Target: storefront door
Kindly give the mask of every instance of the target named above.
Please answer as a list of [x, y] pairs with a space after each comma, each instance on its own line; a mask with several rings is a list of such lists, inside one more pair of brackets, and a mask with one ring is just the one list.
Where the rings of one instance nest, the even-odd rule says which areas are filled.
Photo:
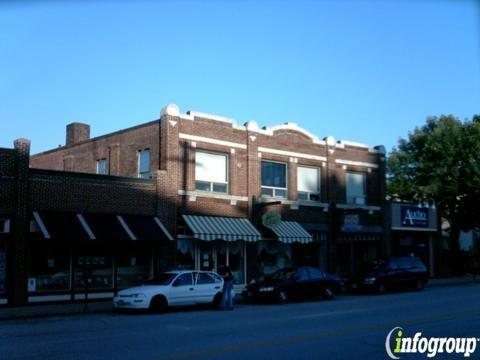
[[204, 271], [216, 271], [216, 262], [215, 249], [213, 244], [208, 242], [203, 241], [199, 241], [198, 253], [199, 259], [199, 264], [198, 269]]

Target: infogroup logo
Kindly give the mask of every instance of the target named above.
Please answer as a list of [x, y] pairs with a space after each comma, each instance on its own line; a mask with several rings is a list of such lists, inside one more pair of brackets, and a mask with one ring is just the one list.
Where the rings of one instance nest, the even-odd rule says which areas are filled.
[[406, 337], [403, 328], [399, 327], [395, 327], [387, 335], [385, 344], [386, 352], [391, 359], [400, 359], [400, 354], [426, 354], [426, 357], [432, 358], [441, 353], [454, 354], [463, 354], [464, 357], [468, 357], [475, 352], [477, 345], [480, 340], [479, 338], [471, 337], [467, 338], [439, 337], [422, 337], [422, 333], [418, 332], [412, 337]]

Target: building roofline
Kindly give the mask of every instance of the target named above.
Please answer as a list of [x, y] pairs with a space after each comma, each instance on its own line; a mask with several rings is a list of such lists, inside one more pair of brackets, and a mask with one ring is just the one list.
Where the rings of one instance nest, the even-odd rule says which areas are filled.
[[71, 149], [77, 146], [83, 145], [93, 141], [97, 141], [106, 138], [133, 130], [152, 125], [159, 122], [161, 119], [157, 119], [151, 121], [133, 126], [102, 135], [91, 138], [74, 144], [70, 146], [66, 146], [66, 145], [34, 154], [30, 155], [32, 157], [49, 154], [61, 150]]

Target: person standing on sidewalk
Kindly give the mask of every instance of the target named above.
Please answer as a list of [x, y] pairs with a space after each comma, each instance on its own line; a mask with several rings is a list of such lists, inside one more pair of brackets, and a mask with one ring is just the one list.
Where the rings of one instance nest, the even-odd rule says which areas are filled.
[[220, 309], [223, 310], [233, 310], [233, 294], [232, 296], [233, 288], [233, 281], [234, 279], [233, 274], [231, 270], [227, 265], [223, 270], [222, 275], [224, 282], [223, 288], [222, 291], [222, 299]]

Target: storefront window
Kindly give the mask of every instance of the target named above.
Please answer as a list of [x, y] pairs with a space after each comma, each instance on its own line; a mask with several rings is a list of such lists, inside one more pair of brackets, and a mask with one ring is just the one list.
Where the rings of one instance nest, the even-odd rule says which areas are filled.
[[117, 288], [125, 288], [135, 286], [152, 277], [151, 270], [152, 254], [146, 249], [128, 249], [128, 250], [116, 257], [117, 275]]
[[6, 271], [6, 257], [5, 246], [4, 241], [0, 241], [0, 295], [1, 295], [5, 294], [6, 290], [5, 283], [6, 275], [5, 277]]
[[257, 273], [262, 276], [271, 274], [279, 269], [292, 266], [292, 252], [291, 245], [276, 241], [260, 241], [257, 243], [256, 262], [258, 269]]
[[85, 279], [90, 277], [91, 281], [88, 284], [89, 290], [105, 289], [109, 289], [113, 288], [113, 265], [112, 256], [106, 256], [105, 254], [83, 254], [75, 257], [74, 266], [75, 288], [77, 290], [85, 289], [86, 285]]
[[238, 241], [236, 242], [232, 242], [228, 244], [229, 254], [229, 266], [234, 276], [234, 284], [244, 284], [245, 280], [244, 265], [244, 241]]
[[184, 270], [195, 270], [195, 244], [193, 240], [180, 239], [176, 243], [176, 259], [177, 269]]
[[40, 242], [35, 244], [30, 248], [29, 263], [28, 292], [35, 293], [61, 291], [68, 291], [70, 288], [70, 255], [69, 249], [53, 243]]

